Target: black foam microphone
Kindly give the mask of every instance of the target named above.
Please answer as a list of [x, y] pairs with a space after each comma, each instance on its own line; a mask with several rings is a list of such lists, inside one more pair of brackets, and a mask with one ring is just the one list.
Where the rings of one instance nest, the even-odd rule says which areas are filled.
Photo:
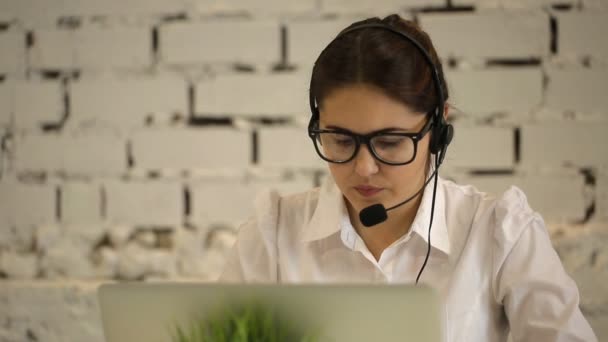
[[359, 216], [361, 222], [364, 226], [369, 227], [379, 224], [385, 221], [388, 217], [387, 212], [390, 210], [394, 209], [407, 203], [413, 199], [419, 194], [420, 194], [432, 179], [436, 176], [437, 172], [437, 167], [432, 175], [428, 178], [420, 189], [413, 195], [404, 201], [398, 204], [387, 209], [380, 203], [369, 206], [365, 208], [360, 211]]
[[383, 222], [387, 219], [387, 211], [382, 204], [378, 203], [365, 208], [359, 213], [359, 217], [362, 224], [367, 227], [370, 227]]

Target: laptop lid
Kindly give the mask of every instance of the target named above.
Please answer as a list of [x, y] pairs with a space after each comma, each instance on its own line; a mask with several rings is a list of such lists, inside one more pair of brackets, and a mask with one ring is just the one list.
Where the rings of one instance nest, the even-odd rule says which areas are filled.
[[[257, 333], [257, 340], [265, 340], [261, 336], [269, 330], [280, 340], [353, 342], [362, 341], [440, 341], [441, 331], [438, 296], [433, 289], [427, 287], [403, 285], [271, 285], [172, 283], [115, 283], [102, 285], [98, 291], [104, 332], [107, 342], [145, 341], [152, 342], [184, 342], [213, 341], [222, 342], [220, 329], [243, 335]], [[208, 339], [200, 338], [207, 333]]]

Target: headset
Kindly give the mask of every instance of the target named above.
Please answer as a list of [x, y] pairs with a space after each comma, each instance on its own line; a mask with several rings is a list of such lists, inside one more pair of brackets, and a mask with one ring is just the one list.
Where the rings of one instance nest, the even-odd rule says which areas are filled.
[[[364, 23], [362, 24], [356, 24], [340, 32], [323, 50], [319, 56], [335, 41], [349, 33], [354, 31], [371, 28], [389, 31], [407, 41], [417, 48], [430, 67], [437, 95], [437, 103], [435, 109], [426, 114], [430, 116], [431, 124], [431, 138], [429, 144], [429, 151], [435, 155], [435, 168], [433, 173], [425, 183], [421, 189], [405, 201], [388, 209], [389, 210], [393, 209], [408, 202], [419, 194], [426, 186], [429, 182], [431, 178], [435, 177], [434, 184], [430, 222], [428, 233], [428, 245], [426, 257], [416, 279], [417, 284], [430, 256], [431, 238], [431, 229], [433, 221], [438, 173], [439, 167], [443, 163], [448, 146], [452, 140], [454, 133], [453, 125], [447, 123], [444, 117], [444, 111], [445, 97], [440, 76], [439, 69], [435, 64], [429, 54], [421, 44], [415, 39], [406, 33], [384, 23]], [[312, 113], [308, 127], [308, 132], [311, 139], [315, 139], [312, 132], [319, 123], [319, 110], [313, 87], [312, 76], [311, 79], [309, 95], [310, 108]], [[380, 204], [366, 208], [361, 213], [361, 217], [366, 209], [373, 209], [368, 211], [373, 217], [372, 221], [377, 218], [378, 222], [371, 224], [370, 226], [381, 222], [386, 219], [386, 209]]]

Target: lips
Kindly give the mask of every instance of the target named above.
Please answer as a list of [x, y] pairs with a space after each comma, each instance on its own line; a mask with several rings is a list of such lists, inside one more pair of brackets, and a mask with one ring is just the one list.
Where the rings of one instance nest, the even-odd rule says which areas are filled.
[[355, 190], [360, 194], [365, 197], [370, 197], [375, 195], [383, 190], [382, 188], [375, 187], [367, 185], [360, 185], [355, 187]]

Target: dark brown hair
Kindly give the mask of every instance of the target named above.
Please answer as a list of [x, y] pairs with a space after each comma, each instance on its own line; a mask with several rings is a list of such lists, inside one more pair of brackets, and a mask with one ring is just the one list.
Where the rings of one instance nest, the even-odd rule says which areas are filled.
[[[358, 84], [371, 85], [381, 90], [388, 96], [402, 103], [415, 112], [428, 112], [435, 109], [438, 100], [431, 70], [425, 58], [411, 42], [390, 31], [376, 28], [363, 28], [348, 33], [334, 40], [321, 54], [313, 67], [311, 83], [311, 91], [319, 107], [322, 107], [323, 101], [333, 91], [342, 87]], [[427, 51], [437, 68], [441, 82], [445, 100], [449, 97], [441, 65], [429, 36], [415, 23], [401, 18], [396, 13], [381, 19], [376, 17], [353, 23], [346, 30], [357, 25], [371, 23], [382, 23], [403, 32], [421, 44]]]

